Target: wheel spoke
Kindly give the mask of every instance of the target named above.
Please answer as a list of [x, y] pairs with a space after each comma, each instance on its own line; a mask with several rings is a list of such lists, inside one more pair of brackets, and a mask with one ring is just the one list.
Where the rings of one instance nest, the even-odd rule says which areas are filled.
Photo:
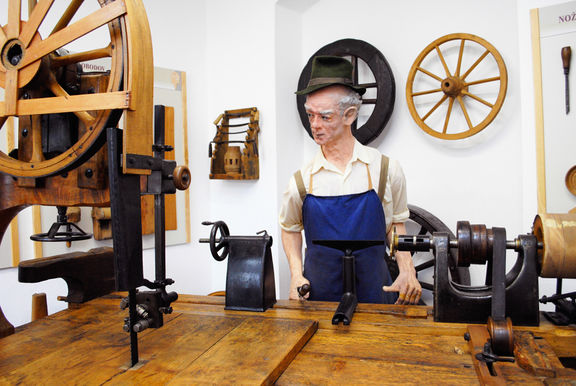
[[3, 28], [4, 27], [0, 26], [0, 46], [4, 45], [3, 44], [7, 39], [6, 33]]
[[41, 115], [30, 115], [31, 125], [31, 137], [32, 148], [31, 157], [29, 162], [40, 162], [45, 160], [45, 158], [42, 149], [42, 138]]
[[440, 106], [448, 97], [447, 95], [443, 95], [443, 96], [437, 104], [423, 117], [422, 116], [422, 121], [424, 121]]
[[450, 98], [450, 99], [447, 112], [445, 121], [442, 134], [446, 134], [449, 121], [453, 105], [454, 101], [454, 98]]
[[487, 106], [493, 109], [494, 105], [479, 97], [471, 93], [466, 91], [462, 91], [462, 94], [466, 95]]
[[476, 61], [465, 73], [461, 78], [463, 81], [468, 76], [481, 61], [488, 55], [489, 51], [490, 50], [486, 50]]
[[[50, 72], [48, 79], [48, 86], [49, 88], [55, 96], [62, 97], [68, 99], [70, 96], [62, 87], [57, 81], [52, 72]], [[88, 127], [90, 123], [94, 121], [94, 117], [91, 116], [88, 112], [84, 111], [75, 111], [74, 114]]]
[[226, 243], [222, 242], [221, 242], [216, 246], [215, 250], [216, 248], [216, 251], [219, 251], [226, 246]]
[[457, 98], [463, 113], [465, 117], [467, 123], [470, 130], [474, 127], [473, 126], [470, 119], [466, 108], [462, 99], [461, 95], [460, 94]]
[[0, 130], [3, 127], [8, 118], [8, 116], [0, 116]]
[[422, 225], [418, 233], [418, 236], [426, 235], [428, 232], [428, 230], [423, 226]]
[[432, 257], [432, 259], [426, 261], [414, 267], [417, 272], [434, 266], [435, 262], [435, 261]]
[[465, 41], [465, 39], [462, 39], [461, 42], [459, 53], [458, 61], [457, 62], [457, 66], [455, 74], [456, 77], [459, 77], [461, 68], [461, 64], [463, 56]]
[[52, 5], [54, 0], [40, 0], [40, 2], [35, 5], [31, 13], [28, 21], [22, 30], [19, 38], [23, 44], [24, 47], [27, 47], [34, 36], [45, 17]]
[[52, 59], [52, 65], [56, 67], [67, 66], [67, 65], [97, 59], [108, 57], [112, 57], [112, 49], [110, 44], [109, 46], [102, 48], [69, 55], [59, 56], [60, 57], [54, 56]]
[[4, 115], [15, 115], [17, 110], [18, 90], [18, 71], [15, 69], [11, 69], [6, 72], [5, 89], [5, 108]]
[[473, 81], [464, 83], [467, 86], [479, 84], [496, 81], [500, 81], [502, 77], [498, 76], [496, 77], [489, 78]]
[[420, 283], [422, 288], [428, 290], [433, 291], [434, 289], [434, 285], [432, 284], [420, 281], [418, 282]]
[[12, 39], [18, 37], [20, 33], [21, 6], [20, 0], [9, 0], [8, 9], [8, 21], [6, 33], [8, 39]]
[[35, 7], [37, 3], [37, 0], [28, 0], [28, 11], [29, 21], [32, 14], [32, 12]]
[[419, 67], [417, 67], [417, 71], [418, 70], [431, 77], [441, 82], [443, 79], [440, 77], [428, 71], [423, 68]]
[[424, 91], [413, 93], [412, 92], [411, 96], [419, 96], [433, 93], [440, 92], [443, 90], [440, 88], [436, 89], [435, 89]]
[[45, 56], [59, 48], [79, 38], [126, 13], [125, 3], [121, 1], [115, 1], [102, 8], [90, 15], [67, 27], [57, 32], [30, 48], [22, 60], [22, 67], [27, 65]]
[[50, 34], [51, 35], [59, 31], [67, 26], [79, 8], [82, 4], [84, 0], [73, 0], [68, 7], [63, 15], [59, 20]]
[[441, 61], [446, 73], [446, 77], [450, 77], [451, 75], [451, 74], [446, 63], [444, 58], [438, 45], [436, 46], [435, 47], [436, 51]]

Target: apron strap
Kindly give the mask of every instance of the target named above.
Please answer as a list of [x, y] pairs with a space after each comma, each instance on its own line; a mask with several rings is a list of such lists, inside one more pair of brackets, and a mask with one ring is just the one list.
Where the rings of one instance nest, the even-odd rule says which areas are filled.
[[294, 173], [294, 177], [297, 187], [300, 196], [303, 202], [306, 195], [306, 191], [301, 172], [299, 169], [298, 171]]
[[373, 189], [373, 185], [369, 168], [368, 164], [365, 164], [367, 172], [369, 187], [368, 185], [368, 190], [372, 190]]
[[382, 155], [381, 162], [380, 177], [378, 191], [378, 196], [381, 202], [383, 202], [384, 198], [385, 190], [387, 182], [388, 172], [389, 163], [389, 159], [386, 155]]

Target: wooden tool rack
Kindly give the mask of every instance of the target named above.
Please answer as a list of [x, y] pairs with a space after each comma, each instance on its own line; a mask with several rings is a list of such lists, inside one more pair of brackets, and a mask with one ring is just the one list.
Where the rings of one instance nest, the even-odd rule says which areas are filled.
[[[209, 157], [211, 158], [210, 175], [210, 179], [249, 180], [259, 179], [259, 163], [258, 134], [260, 130], [259, 125], [259, 113], [256, 107], [232, 110], [227, 110], [214, 121], [216, 128], [216, 134], [209, 146]], [[230, 120], [243, 118], [250, 121], [234, 124]], [[246, 136], [242, 139], [233, 139], [235, 135], [238, 138], [241, 133]], [[248, 127], [244, 130], [233, 130], [244, 126]], [[240, 146], [230, 144], [241, 144]]]

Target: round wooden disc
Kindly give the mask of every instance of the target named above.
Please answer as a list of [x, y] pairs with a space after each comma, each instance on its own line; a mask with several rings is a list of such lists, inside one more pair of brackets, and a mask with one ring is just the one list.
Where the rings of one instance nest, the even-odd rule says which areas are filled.
[[576, 195], [576, 165], [573, 165], [568, 171], [565, 178], [565, 184], [568, 190], [574, 195]]

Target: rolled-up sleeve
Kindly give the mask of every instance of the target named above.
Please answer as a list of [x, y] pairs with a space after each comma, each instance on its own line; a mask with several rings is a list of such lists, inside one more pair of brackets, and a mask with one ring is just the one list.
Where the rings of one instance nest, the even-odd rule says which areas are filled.
[[282, 229], [289, 232], [299, 232], [303, 230], [302, 213], [302, 203], [303, 203], [297, 188], [293, 175], [290, 179], [287, 189], [283, 193], [279, 218], [279, 224]]
[[396, 161], [391, 161], [395, 164], [390, 169], [390, 181], [392, 197], [393, 209], [392, 223], [402, 223], [409, 219], [409, 212], [407, 204], [407, 192], [405, 176], [401, 167]]

